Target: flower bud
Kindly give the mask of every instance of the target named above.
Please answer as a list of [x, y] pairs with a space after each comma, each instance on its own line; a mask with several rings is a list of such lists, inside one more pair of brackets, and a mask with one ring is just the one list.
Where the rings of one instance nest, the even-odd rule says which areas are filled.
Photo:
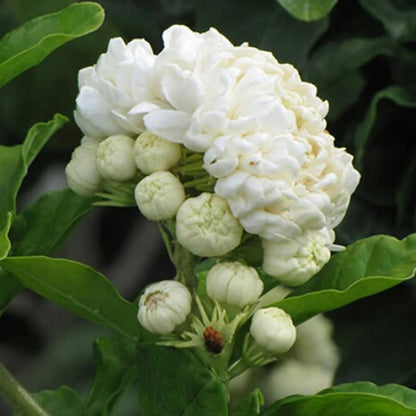
[[68, 185], [75, 193], [84, 196], [91, 196], [99, 190], [101, 178], [96, 165], [96, 155], [99, 142], [93, 139], [84, 137], [80, 145], [73, 151], [71, 159], [65, 169]]
[[122, 135], [115, 135], [109, 137], [100, 143], [97, 152], [97, 166], [100, 173], [105, 179], [117, 181], [125, 181], [131, 179], [137, 171], [137, 168], [134, 160], [133, 153], [134, 140], [128, 136]]
[[140, 171], [146, 174], [152, 173], [158, 171], [164, 171], [168, 170], [180, 161], [181, 153], [181, 149], [179, 144], [170, 142], [148, 132], [141, 133], [136, 140], [134, 146], [133, 151], [135, 162]]
[[232, 215], [227, 202], [222, 198], [214, 194], [208, 193], [203, 193], [196, 197], [187, 199], [181, 206], [177, 214], [176, 225], [176, 233], [178, 242], [184, 247], [196, 255], [209, 257], [214, 256], [221, 256], [229, 252], [238, 246], [242, 236], [243, 230], [237, 219]]
[[238, 262], [224, 262], [215, 265], [211, 268], [207, 276], [206, 285], [208, 296], [212, 299], [227, 303], [227, 304], [241, 307], [254, 303], [263, 291], [263, 283], [255, 269]]
[[160, 221], [169, 219], [175, 216], [179, 208], [185, 199], [185, 194], [184, 189], [181, 183], [172, 173], [162, 171], [153, 173], [141, 180], [135, 188], [135, 198], [139, 209], [144, 216], [149, 219], [155, 221]]
[[308, 233], [297, 238], [282, 241], [262, 240], [263, 252], [263, 268], [266, 273], [274, 277], [282, 283], [288, 286], [293, 287], [298, 286], [304, 283], [317, 273], [330, 258], [330, 250], [326, 247], [326, 242], [317, 234]]
[[258, 344], [265, 349], [277, 355], [287, 352], [293, 345], [296, 339], [296, 329], [290, 316], [282, 309], [275, 307], [270, 307], [268, 308], [260, 309], [253, 314], [250, 330], [251, 335]]
[[141, 325], [150, 332], [157, 334], [164, 335], [172, 332], [176, 326], [184, 323], [191, 310], [191, 306], [192, 298], [190, 293], [186, 286], [179, 282], [170, 280], [165, 280], [151, 284], [146, 288], [139, 301], [138, 319]]

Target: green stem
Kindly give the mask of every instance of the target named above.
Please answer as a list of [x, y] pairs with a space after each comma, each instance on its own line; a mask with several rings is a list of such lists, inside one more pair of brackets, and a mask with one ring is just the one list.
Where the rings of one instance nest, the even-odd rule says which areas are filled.
[[7, 401], [8, 401], [25, 416], [49, 416], [49, 414], [39, 406], [39, 405], [32, 397], [17, 381], [9, 372], [1, 362], [0, 365], [0, 392]]
[[240, 358], [239, 360], [235, 362], [232, 366], [230, 366], [228, 370], [229, 378], [231, 379], [237, 376], [249, 368], [244, 361]]
[[208, 176], [205, 176], [205, 177], [187, 182], [183, 183], [184, 188], [194, 187], [200, 185], [206, 185], [207, 183], [210, 179]]

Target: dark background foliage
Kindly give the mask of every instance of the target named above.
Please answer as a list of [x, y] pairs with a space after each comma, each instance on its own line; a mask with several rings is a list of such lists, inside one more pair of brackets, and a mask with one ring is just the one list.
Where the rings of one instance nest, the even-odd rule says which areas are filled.
[[[416, 230], [416, 139], [414, 124], [416, 113], [416, 3], [412, 0], [340, 0], [329, 16], [314, 22], [303, 22], [295, 19], [273, 0], [117, 0], [100, 0], [106, 11], [106, 20], [100, 31], [61, 47], [37, 67], [23, 74], [0, 91], [0, 138], [2, 144], [19, 144], [29, 127], [36, 122], [49, 119], [56, 111], [71, 117], [77, 92], [77, 70], [95, 62], [111, 37], [120, 36], [127, 40], [145, 37], [157, 53], [162, 47], [160, 34], [171, 24], [183, 23], [200, 32], [214, 26], [237, 44], [247, 41], [253, 46], [272, 51], [279, 61], [293, 63], [299, 70], [303, 78], [316, 84], [321, 97], [329, 100], [328, 130], [336, 137], [337, 146], [346, 148], [355, 155], [355, 164], [362, 174], [362, 181], [352, 200], [347, 216], [337, 230], [338, 243], [348, 244], [366, 236], [382, 233], [402, 237]], [[67, 383], [81, 390], [87, 386], [92, 368], [91, 340], [104, 332], [26, 291], [17, 297], [0, 322], [0, 357], [24, 384], [33, 391]], [[368, 380], [378, 383], [397, 382], [416, 388], [416, 332], [413, 320], [416, 310], [416, 285], [411, 282], [385, 293], [363, 300], [330, 314], [336, 324], [335, 338], [339, 345], [342, 359], [336, 378], [337, 382]], [[134, 299], [147, 282], [173, 276], [173, 272], [154, 226], [142, 218], [136, 209], [97, 208], [81, 224], [58, 255], [91, 264], [109, 277], [127, 298]], [[31, 169], [31, 174], [24, 184], [19, 203], [22, 208], [46, 190], [65, 187], [64, 167], [82, 134], [72, 121], [52, 139]], [[0, 0], [0, 36], [34, 16], [60, 9], [71, 2], [67, 0]], [[129, 400], [136, 401], [135, 393], [131, 390], [118, 414], [128, 415]]]

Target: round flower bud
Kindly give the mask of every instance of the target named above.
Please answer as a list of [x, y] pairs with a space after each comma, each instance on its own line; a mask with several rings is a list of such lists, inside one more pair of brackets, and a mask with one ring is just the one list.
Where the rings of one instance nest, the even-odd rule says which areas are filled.
[[153, 173], [140, 181], [135, 189], [135, 199], [139, 209], [144, 216], [153, 221], [160, 221], [169, 219], [175, 216], [179, 208], [185, 199], [185, 194], [184, 189], [181, 183], [172, 173], [163, 171]]
[[293, 345], [296, 339], [296, 329], [290, 316], [282, 309], [275, 307], [270, 307], [268, 308], [260, 309], [253, 315], [250, 328], [250, 332], [256, 342], [265, 349], [276, 354], [282, 354], [288, 351]]
[[208, 296], [212, 299], [227, 303], [230, 305], [241, 307], [254, 303], [259, 297], [263, 290], [263, 283], [255, 269], [238, 262], [224, 262], [215, 265], [211, 268], [207, 276], [206, 285]]
[[180, 161], [181, 153], [181, 149], [179, 144], [170, 142], [159, 137], [149, 132], [145, 132], [138, 136], [135, 142], [133, 150], [134, 158], [136, 165], [143, 173], [147, 174], [159, 171], [164, 171], [168, 170]]
[[266, 273], [274, 277], [282, 283], [291, 287], [299, 286], [307, 281], [319, 271], [330, 259], [330, 251], [326, 245], [328, 243], [318, 234], [307, 233], [307, 234], [290, 240], [276, 241], [262, 239], [263, 253], [263, 268]]
[[238, 246], [242, 236], [243, 230], [237, 219], [233, 216], [226, 201], [222, 198], [214, 194], [208, 193], [203, 193], [196, 197], [187, 199], [181, 206], [177, 214], [176, 225], [176, 234], [178, 242], [184, 247], [196, 255], [208, 257], [215, 256], [221, 256], [229, 252]]
[[184, 323], [191, 310], [191, 306], [192, 298], [190, 293], [186, 286], [179, 282], [170, 280], [155, 282], [146, 288], [139, 301], [138, 319], [141, 325], [150, 332], [162, 335], [170, 333], [179, 325]]
[[73, 151], [71, 159], [65, 169], [68, 185], [75, 193], [84, 196], [91, 196], [99, 190], [101, 178], [96, 165], [96, 155], [99, 142], [93, 139], [84, 137], [80, 145]]
[[131, 179], [135, 174], [137, 170], [133, 155], [134, 140], [128, 136], [122, 135], [115, 135], [109, 137], [100, 143], [97, 152], [97, 166], [100, 173], [105, 179], [120, 181], [125, 181]]

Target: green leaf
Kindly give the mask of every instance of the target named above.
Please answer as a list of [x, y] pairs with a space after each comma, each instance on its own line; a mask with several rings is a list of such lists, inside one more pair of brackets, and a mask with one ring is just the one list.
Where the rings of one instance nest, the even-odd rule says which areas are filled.
[[90, 267], [76, 262], [62, 259], [56, 259], [40, 256], [31, 257], [9, 257], [3, 260], [0, 265], [8, 271], [14, 274], [24, 286], [68, 309], [72, 312], [86, 319], [109, 328], [130, 339], [139, 339], [139, 327], [136, 316], [137, 312], [136, 307], [121, 296], [114, 285], [101, 274]]
[[371, 132], [377, 116], [377, 108], [380, 101], [384, 99], [388, 99], [400, 106], [410, 108], [416, 108], [416, 97], [408, 91], [401, 87], [397, 86], [391, 86], [378, 92], [374, 97], [367, 113], [362, 123], [358, 127], [355, 135], [356, 155], [355, 164], [358, 169], [362, 168], [364, 154], [368, 143]]
[[345, 251], [339, 253], [332, 257], [322, 270], [309, 281], [296, 289], [286, 298], [274, 304], [289, 313], [297, 325], [317, 314], [335, 309], [360, 299], [383, 291], [413, 277], [416, 269], [416, 234], [413, 234], [400, 241], [390, 236], [379, 235], [361, 240], [347, 247]]
[[329, 118], [332, 120], [336, 119], [347, 109], [355, 103], [365, 86], [365, 80], [359, 69], [376, 57], [382, 55], [391, 56], [397, 48], [397, 44], [386, 36], [375, 38], [353, 37], [326, 43], [315, 51], [310, 57], [308, 69], [308, 78], [317, 85], [319, 86], [319, 95], [328, 100], [330, 104]]
[[6, 215], [6, 221], [3, 227], [3, 229], [0, 229], [0, 260], [3, 258], [7, 256], [11, 248], [11, 244], [8, 235], [11, 225], [13, 214], [12, 212], [8, 212]]
[[85, 35], [99, 28], [103, 21], [104, 17], [104, 12], [102, 8], [99, 4], [90, 2], [83, 2], [73, 4], [58, 12], [38, 17], [26, 23], [20, 27], [4, 36], [0, 41], [0, 87], [26, 70], [38, 64], [49, 54], [54, 50], [63, 44], [71, 40]]
[[333, 7], [334, 7], [338, 0], [277, 0], [280, 5], [287, 10], [290, 14], [298, 19], [308, 21], [316, 20], [321, 18], [329, 14]]
[[336, 82], [344, 74], [357, 69], [361, 67], [376, 57], [382, 55], [392, 55], [397, 46], [396, 42], [392, 41], [388, 36], [374, 38], [352, 37], [343, 40], [339, 40], [326, 43], [315, 51], [310, 58], [309, 69], [311, 78], [321, 86], [327, 86]]
[[69, 120], [62, 115], [56, 114], [52, 120], [35, 124], [29, 131], [23, 144], [11, 147], [4, 146], [0, 146], [0, 229], [5, 227], [7, 214], [10, 210], [13, 214], [16, 210], [16, 196], [30, 164], [49, 138]]
[[10, 147], [0, 145], [0, 196], [1, 194], [0, 203], [0, 229], [5, 229], [7, 222], [7, 216], [9, 212], [15, 212], [16, 208], [16, 196], [22, 180], [25, 175], [25, 171], [21, 154], [21, 145]]
[[260, 414], [260, 416], [338, 416], [368, 416], [372, 415], [383, 416], [414, 416], [416, 413], [416, 391], [400, 385], [395, 384], [391, 384], [379, 387], [371, 383], [365, 382], [359, 382], [337, 386], [323, 391], [313, 396], [291, 396], [281, 400], [272, 405]]
[[55, 132], [62, 128], [64, 124], [68, 122], [68, 118], [60, 114], [55, 114], [53, 119], [47, 122], [40, 122], [31, 127], [27, 134], [22, 146], [22, 155], [24, 167], [27, 169], [32, 162]]
[[92, 210], [93, 199], [79, 196], [70, 190], [66, 189], [45, 193], [39, 200], [19, 214], [13, 224], [10, 234], [10, 238], [12, 242], [12, 256], [18, 256], [41, 255], [50, 255], [54, 253], [65, 240], [71, 231], [82, 218]]
[[0, 267], [0, 317], [7, 308], [9, 304], [17, 293], [21, 290], [22, 286], [17, 278], [16, 278], [10, 273]]
[[131, 384], [137, 376], [137, 367], [128, 366], [126, 361], [120, 355], [120, 351], [118, 351], [113, 339], [107, 338], [100, 338], [95, 340], [94, 347], [94, 353], [96, 369], [95, 378], [86, 403], [86, 407], [92, 415], [102, 416], [106, 416], [110, 415], [117, 401], [124, 392]]
[[215, 374], [209, 371], [190, 350], [184, 350], [172, 348], [151, 346], [150, 348], [141, 348], [139, 352], [139, 391], [140, 413], [143, 416], [226, 416], [228, 412], [228, 404], [227, 393], [224, 385]]
[[231, 412], [231, 416], [257, 416], [260, 412], [260, 407], [264, 404], [264, 400], [261, 392], [258, 388], [253, 391], [247, 397], [243, 399], [235, 409]]
[[406, 8], [398, 4], [396, 7], [395, 2], [388, 0], [379, 0], [375, 1], [369, 0], [360, 0], [360, 5], [381, 22], [392, 37], [399, 40], [408, 42], [416, 40], [416, 11], [413, 4], [412, 3], [413, 9]]
[[[40, 406], [52, 416], [89, 416], [89, 414], [84, 412], [82, 398], [73, 390], [66, 386], [62, 386], [56, 390], [46, 390], [33, 394], [33, 396]], [[14, 412], [12, 416], [26, 416], [19, 412]]]

